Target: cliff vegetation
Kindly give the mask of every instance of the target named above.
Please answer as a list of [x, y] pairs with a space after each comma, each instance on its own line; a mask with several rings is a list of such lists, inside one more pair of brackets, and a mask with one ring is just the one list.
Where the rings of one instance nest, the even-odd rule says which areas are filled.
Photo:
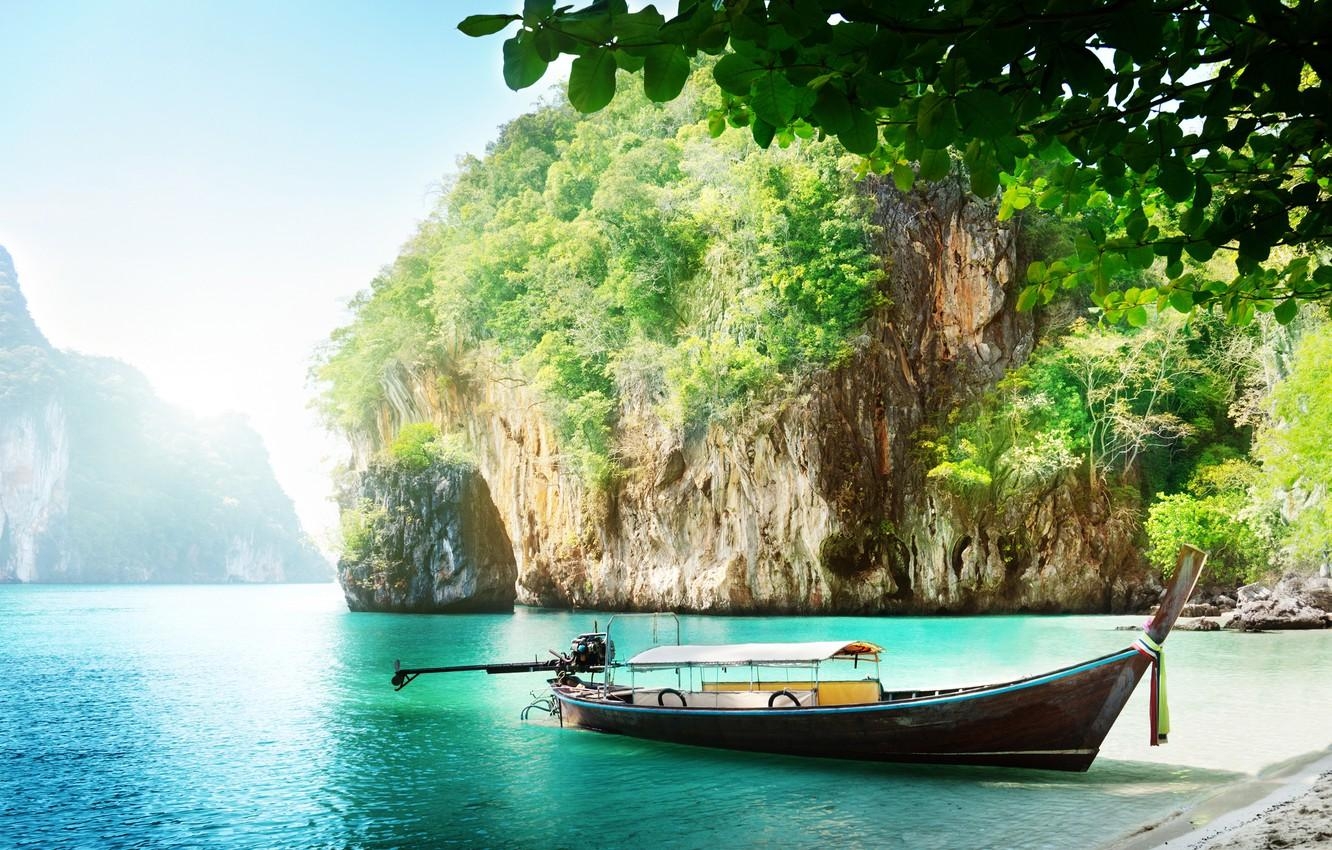
[[[1136, 605], [1182, 539], [1213, 548], [1216, 581], [1234, 584], [1276, 568], [1316, 566], [1329, 543], [1326, 480], [1316, 434], [1327, 330], [1315, 314], [1284, 325], [1262, 314], [1237, 327], [1198, 311], [1187, 316], [1147, 303], [1109, 323], [1092, 286], [1070, 288], [1034, 314], [1015, 309], [1028, 276], [1049, 273], [1045, 260], [1081, 250], [1069, 224], [1025, 204], [1002, 215], [950, 181], [909, 189], [857, 173], [858, 160], [796, 125], [765, 150], [740, 133], [711, 138], [718, 100], [703, 71], [665, 106], [625, 91], [591, 117], [550, 103], [504, 127], [484, 158], [463, 161], [432, 215], [353, 306], [354, 321], [335, 332], [316, 364], [325, 415], [355, 449], [343, 498], [353, 531], [394, 503], [404, 465], [428, 473], [446, 444], [485, 480], [517, 562], [519, 602], [746, 611], [1110, 610]], [[1115, 269], [1117, 291], [1143, 291], [1161, 284], [1165, 268]], [[364, 534], [350, 539], [358, 562]]]

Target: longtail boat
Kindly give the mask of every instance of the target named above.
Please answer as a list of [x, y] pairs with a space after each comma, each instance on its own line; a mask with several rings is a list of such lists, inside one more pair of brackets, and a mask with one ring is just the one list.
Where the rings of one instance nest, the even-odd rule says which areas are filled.
[[[656, 646], [618, 663], [608, 631], [578, 635], [570, 652], [545, 661], [435, 668], [396, 668], [393, 683], [399, 690], [419, 674], [474, 669], [493, 673], [551, 670], [549, 708], [565, 725], [673, 743], [804, 756], [895, 762], [985, 765], [1079, 771], [1089, 769], [1103, 741], [1139, 682], [1148, 675], [1151, 683], [1151, 744], [1165, 742], [1169, 723], [1165, 703], [1162, 645], [1194, 588], [1207, 556], [1201, 550], [1185, 545], [1160, 605], [1131, 646], [1116, 652], [1036, 676], [980, 686], [884, 691], [877, 673], [881, 648], [865, 641]], [[675, 687], [638, 683], [664, 673], [675, 675]], [[830, 668], [849, 666], [854, 674], [829, 673]]]

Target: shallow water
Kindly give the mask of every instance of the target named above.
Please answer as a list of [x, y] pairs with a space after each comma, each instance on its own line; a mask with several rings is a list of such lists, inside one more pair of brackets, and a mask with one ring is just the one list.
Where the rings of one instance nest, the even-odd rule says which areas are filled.
[[[349, 614], [332, 586], [252, 587], [52, 587], [0, 586], [0, 847], [165, 847], [626, 846], [866, 846], [926, 848], [1063, 848], [1095, 846], [1206, 795], [1238, 775], [1330, 744], [1324, 716], [1332, 702], [1332, 633], [1258, 635], [1176, 633], [1169, 642], [1169, 682], [1174, 730], [1168, 747], [1149, 748], [1144, 687], [1132, 700], [1089, 773], [1074, 775], [1002, 769], [885, 766], [711, 751], [567, 730], [542, 714], [523, 723], [518, 714], [542, 684], [540, 675], [425, 676], [398, 694], [387, 684], [395, 657], [415, 666], [522, 659], [559, 647], [607, 615], [519, 609], [514, 615], [413, 616]], [[1039, 672], [1124, 647], [1133, 635], [1112, 630], [1135, 617], [869, 618], [685, 618], [681, 619], [686, 642], [863, 638], [891, 648], [882, 669], [885, 685], [960, 685]], [[649, 638], [647, 620], [620, 620], [621, 656]]]

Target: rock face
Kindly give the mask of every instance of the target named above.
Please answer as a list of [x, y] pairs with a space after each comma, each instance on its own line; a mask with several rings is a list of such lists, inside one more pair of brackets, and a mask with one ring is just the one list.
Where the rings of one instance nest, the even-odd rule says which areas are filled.
[[330, 578], [329, 565], [301, 533], [292, 505], [274, 479], [260, 439], [247, 424], [232, 418], [197, 421], [161, 403], [140, 373], [116, 361], [54, 350], [31, 319], [8, 253], [0, 247], [0, 581], [45, 582], [319, 581]]
[[385, 377], [386, 398], [377, 433], [354, 435], [354, 467], [373, 480], [366, 461], [406, 423], [426, 421], [467, 434], [512, 546], [518, 573], [518, 601], [532, 605], [729, 612], [1107, 611], [1139, 607], [1146, 572], [1128, 529], [1070, 479], [1017, 518], [959, 517], [929, 492], [920, 434], [944, 426], [949, 410], [974, 399], [1030, 353], [1035, 335], [1031, 315], [1016, 313], [1014, 269], [1026, 267], [1017, 236], [959, 187], [941, 185], [905, 196], [887, 185], [874, 187], [893, 302], [871, 319], [849, 365], [811, 378], [788, 401], [736, 428], [713, 427], [701, 434], [682, 434], [659, 421], [657, 391], [621, 381], [618, 442], [624, 474], [608, 491], [590, 491], [564, 462], [557, 436], [541, 414], [541, 400], [526, 383], [483, 351], [461, 352], [448, 365]]
[[43, 402], [37, 409], [0, 420], [0, 580], [29, 582], [57, 569], [61, 558], [57, 542], [62, 535], [64, 519], [68, 509], [68, 436], [63, 409], [54, 399]]
[[1238, 604], [1233, 615], [1226, 622], [1227, 628], [1251, 631], [1317, 629], [1332, 627], [1332, 581], [1327, 578], [1286, 575], [1272, 589], [1260, 584], [1245, 585], [1238, 590]]
[[512, 547], [484, 479], [471, 467], [435, 467], [417, 472], [382, 469], [361, 477], [359, 491], [343, 495], [345, 516], [356, 517], [359, 523], [339, 565], [339, 579], [351, 610], [432, 613], [475, 611], [512, 611], [517, 573]]

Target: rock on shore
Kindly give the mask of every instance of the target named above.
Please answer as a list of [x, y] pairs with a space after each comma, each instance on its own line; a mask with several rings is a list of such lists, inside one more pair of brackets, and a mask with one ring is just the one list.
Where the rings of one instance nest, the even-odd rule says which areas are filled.
[[1191, 602], [1183, 608], [1176, 629], [1183, 631], [1215, 631], [1223, 629], [1243, 631], [1263, 631], [1317, 629], [1332, 627], [1332, 580], [1327, 577], [1287, 574], [1272, 586], [1256, 583], [1240, 587], [1233, 597], [1221, 593]]

